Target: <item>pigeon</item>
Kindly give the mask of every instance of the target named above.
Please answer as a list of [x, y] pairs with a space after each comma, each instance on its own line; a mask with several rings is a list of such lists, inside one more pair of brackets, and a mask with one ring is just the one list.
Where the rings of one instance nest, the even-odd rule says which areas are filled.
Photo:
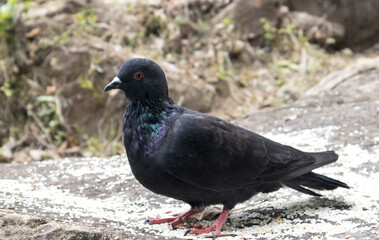
[[[346, 184], [337, 180], [312, 172], [312, 170], [336, 161], [339, 157], [334, 151], [314, 152], [305, 152], [270, 140], [258, 134], [216, 117], [192, 110], [175, 104], [169, 96], [166, 75], [159, 65], [149, 59], [141, 58], [134, 58], [126, 61], [122, 64], [116, 77], [104, 87], [104, 92], [114, 89], [119, 89], [123, 91], [127, 100], [126, 110], [123, 119], [124, 144], [133, 175], [141, 184], [152, 192], [183, 201], [190, 205], [190, 210], [178, 216], [169, 218], [156, 218], [146, 221], [150, 224], [168, 223], [174, 229], [183, 225], [189, 228], [186, 234], [210, 234], [215, 237], [221, 234], [221, 229], [234, 206], [249, 199], [257, 193], [267, 193], [275, 191], [282, 187], [288, 187], [309, 195], [322, 196], [312, 190], [332, 190], [338, 187], [349, 188]], [[184, 225], [190, 216], [203, 211], [206, 207], [215, 204], [223, 204], [223, 209], [216, 220], [208, 226], [190, 225]]]

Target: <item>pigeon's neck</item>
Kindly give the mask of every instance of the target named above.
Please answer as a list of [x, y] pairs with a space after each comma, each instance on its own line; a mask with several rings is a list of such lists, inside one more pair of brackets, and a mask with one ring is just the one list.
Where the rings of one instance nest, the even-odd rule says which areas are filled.
[[133, 135], [129, 137], [134, 137], [146, 142], [147, 141], [156, 140], [157, 136], [162, 135], [162, 133], [167, 128], [166, 124], [167, 120], [175, 114], [175, 109], [171, 103], [165, 102], [156, 102], [152, 103], [148, 101], [129, 101], [126, 110], [124, 118], [124, 129], [127, 128], [131, 129], [132, 134]]

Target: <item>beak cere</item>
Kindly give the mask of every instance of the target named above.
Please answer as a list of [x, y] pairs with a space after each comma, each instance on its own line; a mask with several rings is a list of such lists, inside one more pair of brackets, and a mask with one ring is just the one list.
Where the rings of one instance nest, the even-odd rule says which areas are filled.
[[119, 89], [119, 86], [121, 82], [121, 80], [116, 76], [110, 83], [105, 86], [104, 91], [105, 92], [106, 92], [113, 89]]

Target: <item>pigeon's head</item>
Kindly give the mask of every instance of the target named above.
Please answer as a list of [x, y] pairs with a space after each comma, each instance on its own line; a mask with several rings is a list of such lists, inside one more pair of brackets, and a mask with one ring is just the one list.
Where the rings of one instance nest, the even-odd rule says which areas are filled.
[[141, 101], [148, 100], [156, 101], [158, 100], [163, 101], [168, 99], [168, 89], [165, 74], [161, 68], [154, 62], [148, 59], [140, 58], [134, 58], [126, 61], [121, 66], [117, 75], [110, 83], [105, 86], [104, 92], [108, 91], [112, 89], [121, 89], [125, 94], [128, 100], [132, 101], [137, 100]]

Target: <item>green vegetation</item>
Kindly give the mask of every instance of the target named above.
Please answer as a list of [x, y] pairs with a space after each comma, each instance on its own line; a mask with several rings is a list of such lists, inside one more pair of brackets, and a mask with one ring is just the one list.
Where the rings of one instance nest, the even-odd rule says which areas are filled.
[[[226, 80], [234, 74], [235, 70], [233, 66], [232, 65], [230, 54], [230, 50], [226, 42], [223, 42], [219, 45], [221, 46], [218, 52], [217, 57], [216, 74], [217, 78], [224, 81]], [[222, 32], [223, 35], [222, 38], [227, 40], [228, 39], [232, 39], [233, 29], [234, 31], [234, 25], [233, 21], [229, 18], [224, 18], [220, 23], [216, 24], [215, 28]]]
[[85, 78], [81, 75], [78, 79], [79, 86], [83, 89], [92, 90], [94, 89], [93, 85], [90, 79], [86, 78]]
[[262, 23], [262, 27], [264, 31], [263, 35], [266, 40], [268, 45], [275, 47], [283, 51], [298, 50], [298, 48], [302, 47], [308, 44], [308, 38], [304, 35], [303, 30], [299, 28], [292, 24], [289, 24], [283, 27], [279, 28], [273, 26], [266, 18], [261, 18], [260, 21]]
[[21, 2], [18, 0], [6, 0], [8, 1], [4, 4], [0, 6], [0, 36], [3, 34], [12, 27], [15, 22], [15, 18], [17, 18], [21, 12], [26, 11], [27, 11], [27, 7], [33, 2], [31, 1], [27, 1]]
[[[319, 79], [319, 75], [323, 68], [329, 66], [330, 62], [330, 55], [322, 49], [315, 45], [310, 44], [302, 29], [292, 24], [289, 24], [283, 27], [278, 28], [273, 26], [266, 18], [260, 19], [264, 33], [264, 37], [267, 42], [266, 44], [272, 47], [273, 52], [267, 55], [268, 66], [274, 75], [275, 79], [274, 83], [279, 89], [288, 83], [288, 78], [293, 78], [293, 81], [298, 81], [296, 84], [300, 91], [304, 91], [317, 83]], [[283, 96], [283, 92], [277, 91], [277, 97], [284, 103], [288, 103], [289, 97]], [[297, 78], [301, 78], [298, 80], [294, 80]], [[279, 51], [276, 54], [275, 51]]]
[[80, 27], [80, 30], [86, 32], [84, 33], [92, 34], [97, 25], [98, 16], [97, 15], [95, 9], [91, 8], [83, 8], [82, 10], [77, 13], [76, 14], [76, 18], [78, 23]]

